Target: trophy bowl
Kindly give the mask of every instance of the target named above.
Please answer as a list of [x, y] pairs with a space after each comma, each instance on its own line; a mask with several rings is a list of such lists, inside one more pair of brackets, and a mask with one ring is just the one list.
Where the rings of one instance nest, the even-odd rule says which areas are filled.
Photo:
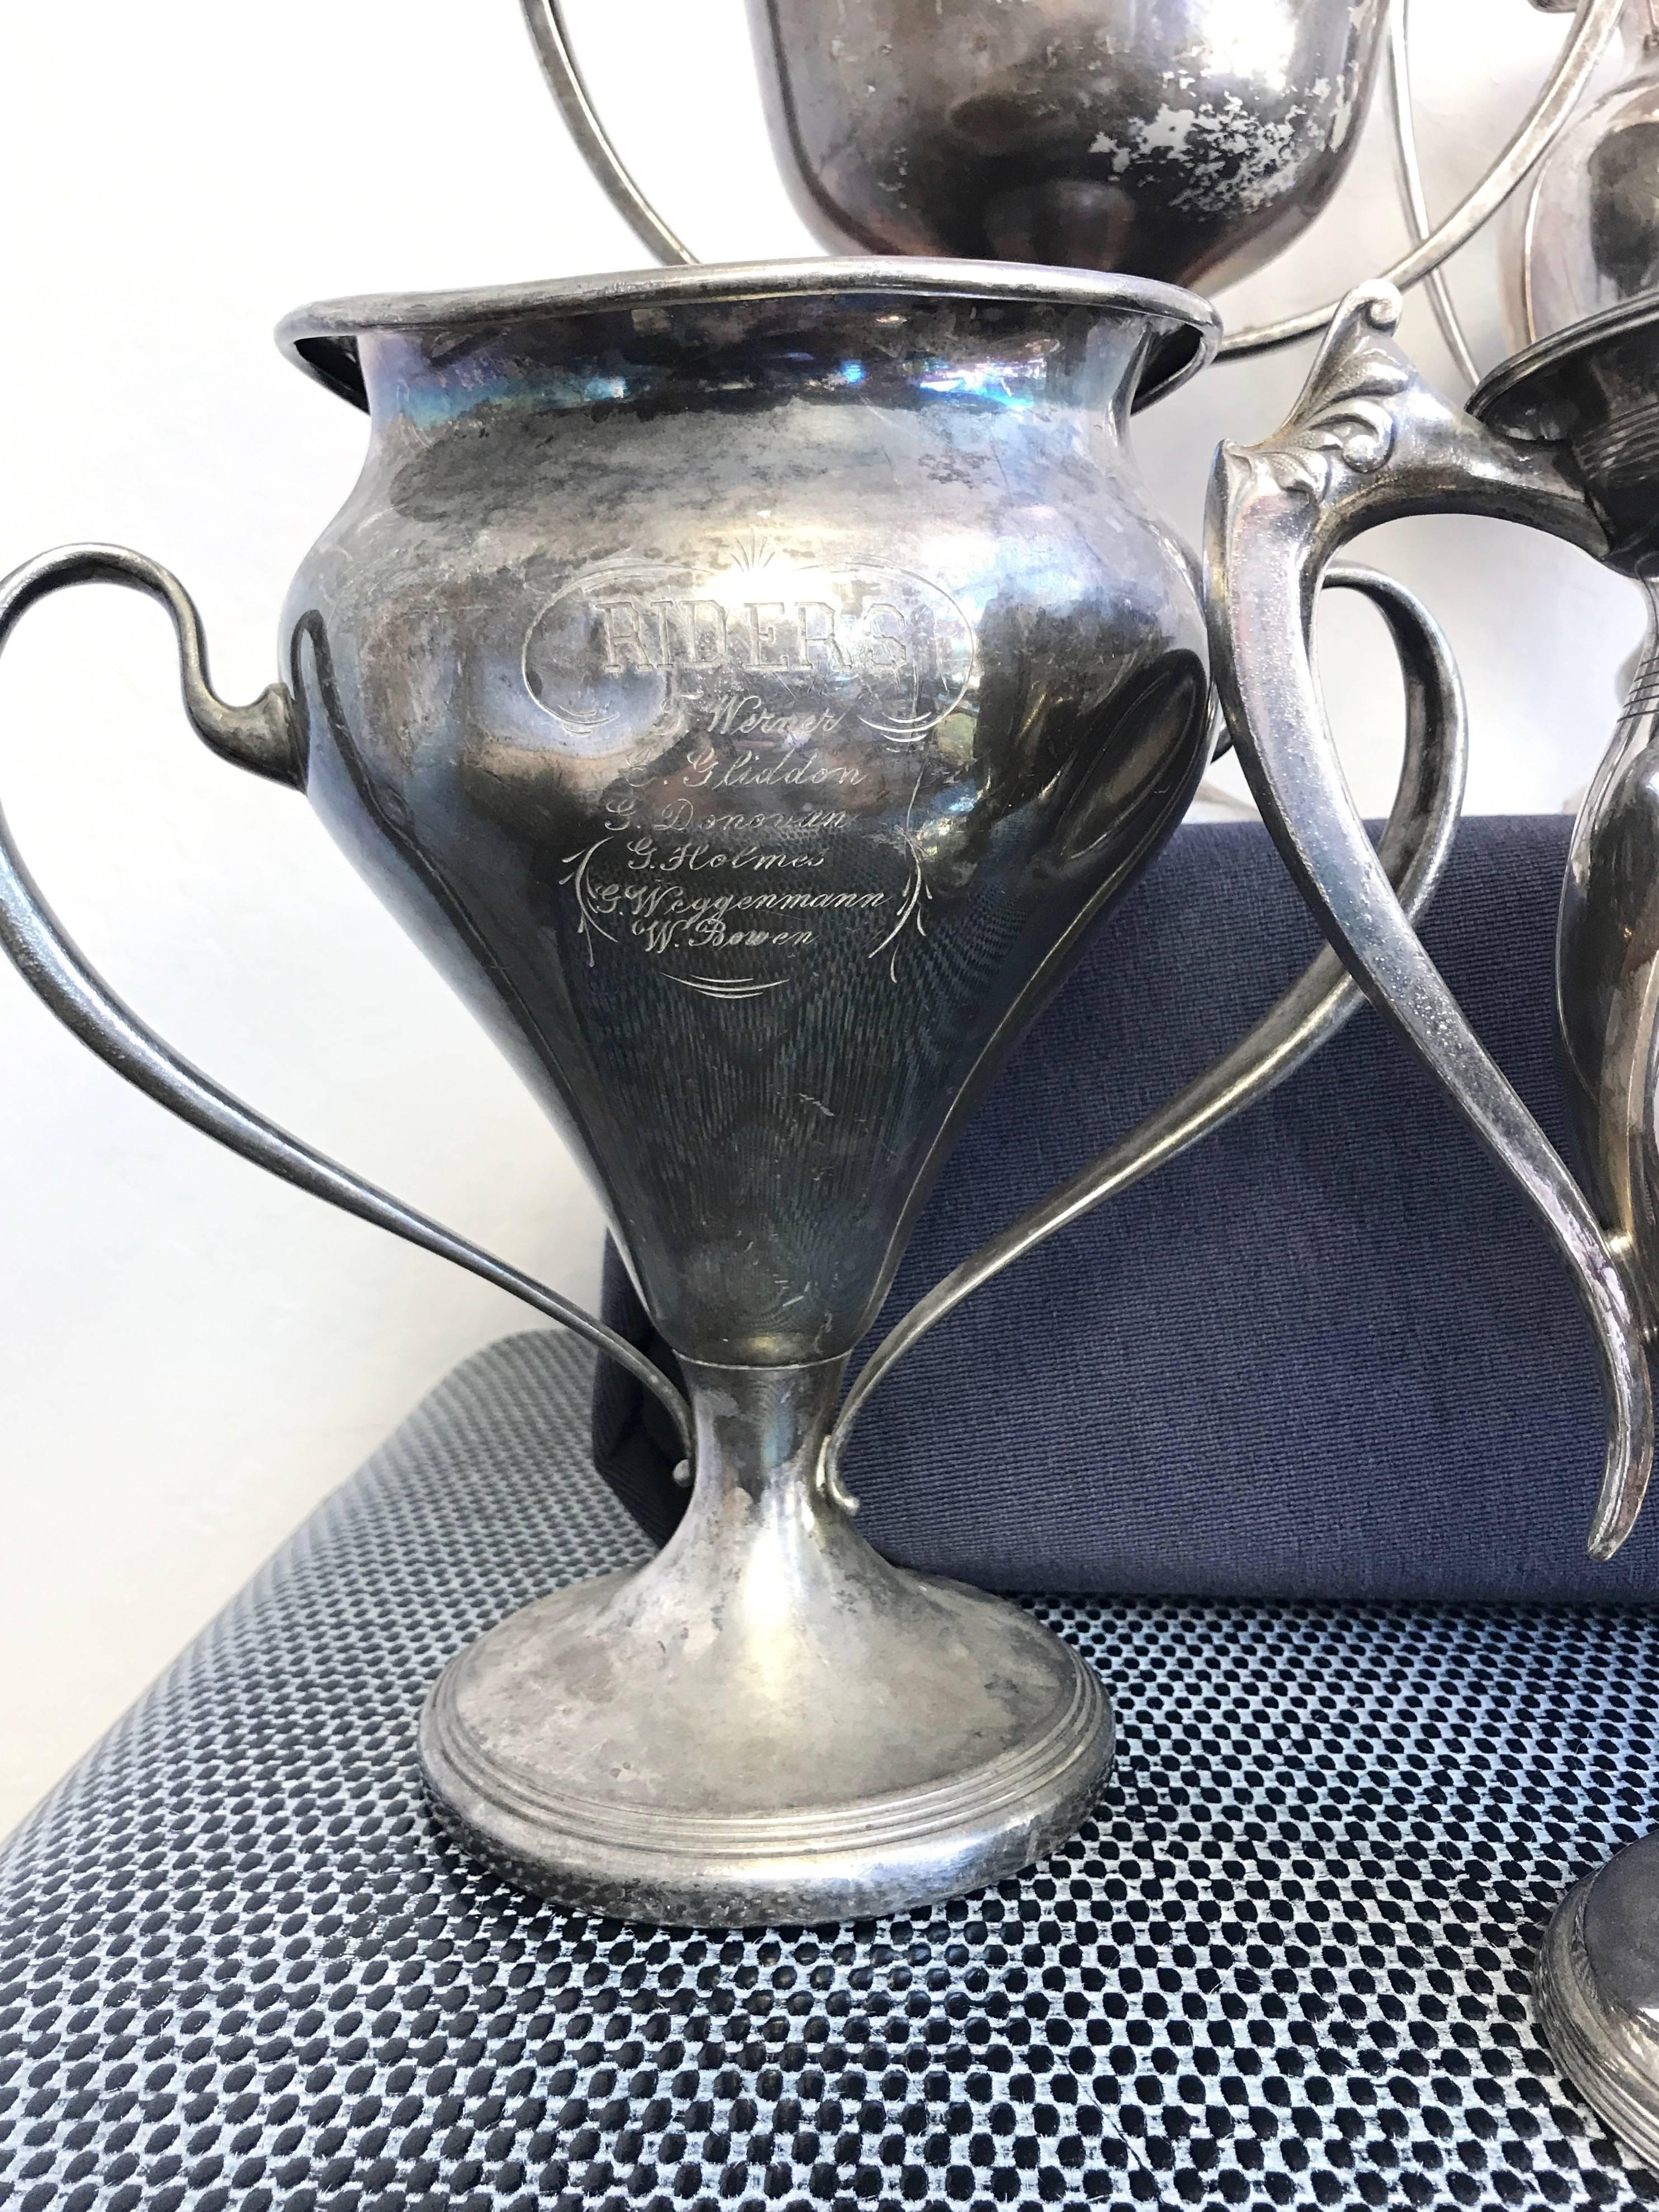
[[[185, 1062], [110, 994], [50, 915], [0, 823], [0, 944], [52, 1008], [118, 1070], [188, 1121], [292, 1182], [465, 1266], [579, 1331], [658, 1394], [681, 1430], [693, 1494], [679, 1531], [649, 1565], [547, 1595], [475, 1641], [442, 1674], [420, 1723], [419, 1758], [437, 1814], [462, 1842], [532, 1890], [629, 1918], [714, 1925], [848, 1919], [960, 1893], [1016, 1871], [1072, 1829], [1092, 1800], [1111, 1749], [1107, 1698], [1082, 1659], [1016, 1605], [888, 1564], [856, 1533], [832, 1448], [843, 1379], [961, 1121], [1105, 906], [1138, 875], [1188, 805], [1212, 748], [1206, 624], [1194, 558], [1148, 504], [1126, 440], [1133, 404], [1202, 365], [1218, 337], [1212, 309], [1169, 286], [1084, 272], [890, 260], [686, 270], [442, 296], [358, 299], [301, 311], [279, 333], [295, 360], [372, 418], [363, 473], [295, 579], [279, 634], [283, 679], [245, 708], [211, 691], [197, 611], [175, 579], [136, 553], [94, 545], [42, 556], [0, 584], [0, 644], [29, 604], [68, 582], [112, 580], [160, 598], [179, 631], [186, 712], [200, 736], [231, 761], [306, 792], [338, 841], [477, 1013], [582, 1160], [687, 1390], [602, 1323], [278, 1130]], [[1328, 954], [1217, 1067], [940, 1286], [911, 1336], [989, 1273], [1281, 1080], [1348, 1016], [1358, 997]], [[1406, 773], [1381, 854], [1409, 906], [1425, 897], [1448, 850], [1462, 774], [1462, 712], [1443, 645], [1395, 586], [1358, 573], [1400, 643], [1410, 711]]]
[[1314, 219], [1340, 181], [1361, 133], [1385, 15], [1382, 0], [952, 0], [949, 14], [918, 0], [866, 0], [854, 10], [815, 0], [749, 0], [752, 33], [778, 164], [804, 220], [831, 250], [967, 255], [1120, 270], [1218, 289], [1261, 266]]

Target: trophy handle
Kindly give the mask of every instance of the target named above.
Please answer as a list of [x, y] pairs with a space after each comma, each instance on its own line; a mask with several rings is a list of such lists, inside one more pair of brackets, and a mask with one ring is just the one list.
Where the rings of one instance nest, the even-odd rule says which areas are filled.
[[1546, 451], [1510, 447], [1434, 392], [1392, 339], [1401, 303], [1393, 287], [1374, 283], [1352, 291], [1339, 309], [1290, 419], [1276, 434], [1252, 448], [1224, 443], [1212, 476], [1207, 530], [1208, 579], [1217, 678], [1242, 763], [1274, 842], [1335, 948], [1369, 998], [1398, 1027], [1540, 1213], [1569, 1265], [1596, 1334], [1609, 1407], [1609, 1435], [1589, 1550], [1608, 1559], [1635, 1523], [1651, 1468], [1655, 1416], [1642, 1325], [1618, 1248], [1514, 1090], [1483, 1048], [1412, 927], [1366, 839], [1329, 736], [1309, 650], [1310, 621], [1320, 574], [1339, 544], [1359, 530], [1407, 514], [1455, 509], [1528, 523], [1597, 551], [1606, 537], [1583, 494]]
[[[1459, 204], [1384, 272], [1380, 281], [1404, 290], [1431, 276], [1487, 222], [1540, 161], [1573, 118], [1578, 103], [1621, 20], [1626, 0], [1534, 0], [1550, 12], [1571, 12], [1575, 17], [1550, 72], [1507, 146]], [[1217, 358], [1245, 356], [1278, 349], [1319, 331], [1343, 302], [1330, 302], [1273, 321], [1231, 331], [1223, 339]], [[1408, 208], [1415, 234], [1419, 228], [1414, 208]]]
[[525, 17], [543, 72], [566, 125], [592, 177], [649, 253], [661, 264], [696, 265], [698, 260], [659, 214], [627, 168], [599, 114], [582, 77], [558, 0], [521, 0]]
[[[267, 1121], [176, 1054], [110, 990], [63, 929], [30, 876], [0, 815], [0, 945], [38, 997], [106, 1063], [182, 1119], [282, 1179], [471, 1272], [576, 1333], [624, 1366], [666, 1407], [690, 1457], [692, 1431], [686, 1401], [658, 1367], [623, 1338], [560, 1295], [416, 1212]], [[0, 651], [26, 608], [71, 583], [103, 582], [132, 586], [162, 602], [171, 616], [179, 646], [185, 711], [198, 735], [221, 757], [268, 779], [303, 789], [306, 779], [305, 734], [291, 692], [276, 682], [247, 707], [228, 704], [210, 688], [200, 613], [170, 572], [133, 551], [112, 546], [82, 544], [41, 555], [0, 581]]]
[[[859, 1372], [824, 1449], [821, 1473], [842, 1510], [857, 1510], [838, 1471], [848, 1435], [868, 1397], [902, 1358], [950, 1312], [1007, 1267], [1072, 1222], [1138, 1183], [1278, 1087], [1334, 1036], [1358, 1008], [1361, 992], [1328, 948], [1243, 1039], [1109, 1149], [1037, 1203], [945, 1276], [896, 1324]], [[1450, 854], [1464, 791], [1468, 726], [1459, 678], [1444, 637], [1419, 601], [1396, 581], [1368, 568], [1344, 566], [1328, 572], [1325, 585], [1363, 592], [1382, 612], [1399, 655], [1406, 693], [1407, 738], [1400, 783], [1377, 848], [1378, 859], [1407, 912], [1414, 916], [1427, 905]]]

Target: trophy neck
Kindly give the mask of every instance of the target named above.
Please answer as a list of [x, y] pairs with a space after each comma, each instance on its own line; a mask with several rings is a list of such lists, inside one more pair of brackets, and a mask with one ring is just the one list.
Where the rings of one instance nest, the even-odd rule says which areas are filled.
[[826, 1360], [793, 1366], [725, 1365], [681, 1360], [692, 1404], [696, 1439], [696, 1486], [685, 1522], [706, 1534], [724, 1535], [732, 1522], [772, 1524], [780, 1537], [842, 1517], [820, 1494], [818, 1460], [837, 1407], [848, 1355], [843, 1353]]

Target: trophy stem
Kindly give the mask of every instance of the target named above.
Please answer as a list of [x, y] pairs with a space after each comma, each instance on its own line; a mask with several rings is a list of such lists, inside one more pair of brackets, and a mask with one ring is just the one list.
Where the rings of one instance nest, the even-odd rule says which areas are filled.
[[661, 1553], [642, 1568], [560, 1589], [514, 1615], [457, 1656], [434, 1688], [420, 1727], [421, 1762], [440, 1818], [458, 1839], [527, 1887], [568, 1904], [630, 1919], [693, 1925], [804, 1924], [898, 1911], [973, 1889], [1018, 1870], [1069, 1832], [1091, 1804], [1111, 1751], [1110, 1713], [1098, 1680], [1077, 1655], [1020, 1608], [959, 1585], [899, 1570], [875, 1552], [826, 1493], [817, 1467], [846, 1366], [845, 1356], [803, 1366], [724, 1367], [683, 1360], [696, 1425], [696, 1483], [684, 1521]]
[[685, 1514], [662, 1559], [680, 1574], [690, 1572], [693, 1554], [719, 1582], [735, 1573], [781, 1577], [796, 1588], [817, 1580], [820, 1562], [836, 1554], [847, 1518], [825, 1494], [817, 1471], [822, 1448], [834, 1421], [848, 1357], [844, 1354], [823, 1362], [790, 1366], [723, 1366], [679, 1359], [691, 1401], [695, 1433], [695, 1486]]

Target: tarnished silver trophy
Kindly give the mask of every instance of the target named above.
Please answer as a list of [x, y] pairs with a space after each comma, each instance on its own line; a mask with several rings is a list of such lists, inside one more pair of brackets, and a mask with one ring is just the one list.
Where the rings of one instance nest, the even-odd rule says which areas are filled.
[[[1333, 198], [1358, 145], [1386, 33], [1402, 197], [1414, 242], [1385, 276], [1403, 287], [1431, 279], [1437, 311], [1462, 349], [1437, 272], [1524, 180], [1565, 124], [1615, 30], [1625, 0], [1566, 0], [1573, 18], [1555, 65], [1512, 138], [1460, 204], [1431, 225], [1424, 204], [1411, 112], [1406, 0], [747, 0], [757, 66], [781, 176], [809, 228], [830, 250], [970, 256], [1086, 267], [1217, 289], [1257, 269], [1293, 241]], [[649, 251], [661, 261], [694, 264], [696, 257], [639, 187], [584, 84], [561, 0], [520, 0], [549, 85], [595, 177]], [[1220, 351], [1244, 354], [1284, 344], [1323, 327], [1330, 303], [1269, 324], [1229, 331]]]
[[855, 9], [827, 9], [821, 0], [749, 0], [775, 151], [804, 219], [832, 249], [969, 255], [1085, 266], [1218, 287], [1261, 264], [1323, 208], [1351, 161], [1370, 94], [1387, 0], [1284, 0], [1242, 10], [1236, 0], [1152, 0], [1152, 4], [1053, 0], [1011, 9], [994, 0], [954, 0], [947, 14], [910, 0], [865, 0]]
[[[421, 1718], [420, 1759], [438, 1813], [460, 1841], [535, 1890], [623, 1917], [709, 1924], [840, 1918], [913, 1905], [1012, 1873], [1068, 1831], [1090, 1805], [1111, 1751], [1105, 1692], [1077, 1656], [1017, 1607], [887, 1565], [855, 1533], [841, 1450], [862, 1401], [911, 1343], [996, 1270], [1261, 1096], [1341, 1025], [1358, 993], [1328, 951], [1237, 1048], [939, 1285], [841, 1388], [962, 1121], [1098, 917], [1182, 816], [1211, 752], [1210, 651], [1197, 565], [1146, 500], [1127, 447], [1131, 410], [1202, 366], [1220, 335], [1206, 303], [1143, 272], [1237, 275], [1301, 228], [1340, 175], [1375, 62], [1379, 0], [872, 4], [847, 15], [779, 0], [755, 18], [792, 172], [832, 239], [1129, 262], [1140, 275], [899, 257], [678, 270], [307, 309], [282, 326], [293, 358], [372, 417], [362, 477], [300, 570], [282, 620], [279, 682], [247, 708], [210, 691], [196, 609], [167, 573], [119, 548], [68, 548], [0, 585], [0, 642], [34, 599], [73, 580], [118, 580], [161, 598], [178, 629], [190, 720], [227, 758], [308, 793], [334, 835], [493, 1033], [583, 1162], [689, 1395], [603, 1324], [275, 1128], [176, 1056], [107, 992], [48, 911], [0, 831], [0, 939], [31, 985], [97, 1052], [179, 1115], [280, 1175], [498, 1283], [629, 1366], [678, 1423], [693, 1496], [680, 1529], [652, 1564], [544, 1596], [454, 1658]], [[1330, 572], [1377, 601], [1401, 654], [1410, 722], [1400, 796], [1375, 853], [1348, 806], [1305, 664], [1310, 605], [1337, 537], [1376, 509], [1436, 502], [1466, 460], [1490, 503], [1601, 544], [1601, 528], [1559, 465], [1443, 422], [1377, 332], [1394, 294], [1373, 290], [1340, 324], [1292, 436], [1224, 477], [1209, 586], [1231, 713], [1276, 836], [1363, 985], [1403, 1021], [1551, 1218], [1600, 1332], [1616, 1415], [1596, 1542], [1615, 1542], [1633, 1514], [1652, 1441], [1640, 1324], [1600, 1224], [1435, 988], [1409, 925], [1443, 867], [1462, 791], [1462, 706], [1444, 645], [1407, 593], [1364, 571]], [[1481, 220], [1548, 143], [1616, 17], [1617, 0], [1585, 0], [1552, 82], [1494, 172], [1395, 272], [1424, 276]], [[665, 258], [691, 259], [628, 179], [582, 89], [552, 0], [528, 9], [563, 107], [619, 204]], [[1235, 342], [1279, 343], [1307, 318]]]
[[[1647, 597], [1648, 640], [1628, 686], [1616, 731], [1577, 816], [1563, 894], [1558, 943], [1558, 996], [1565, 1052], [1593, 1185], [1650, 1338], [1659, 1328], [1659, 9], [1648, 0], [1628, 0], [1624, 25], [1626, 77], [1572, 125], [1529, 185], [1514, 274], [1525, 349], [1488, 378], [1473, 404], [1513, 439], [1557, 448], [1578, 474], [1607, 534], [1609, 563], [1641, 583]], [[1623, 2139], [1659, 2167], [1659, 1836], [1626, 1849], [1565, 1899], [1549, 1929], [1537, 1974], [1540, 2021], [1561, 2065]]]
[[[175, 1055], [104, 988], [41, 902], [9, 837], [0, 834], [0, 939], [30, 984], [96, 1051], [178, 1114], [279, 1175], [501, 1283], [623, 1361], [668, 1405], [686, 1442], [690, 1510], [658, 1559], [540, 1599], [459, 1655], [431, 1694], [419, 1741], [432, 1797], [455, 1835], [532, 1888], [624, 1917], [714, 1924], [831, 1919], [917, 1904], [1014, 1871], [1070, 1829], [1093, 1799], [1112, 1741], [1106, 1696], [1080, 1658], [1016, 1606], [888, 1565], [858, 1536], [835, 1463], [841, 1382], [963, 1117], [1103, 908], [1142, 868], [1188, 805], [1211, 749], [1206, 629], [1194, 562], [1146, 502], [1127, 445], [1131, 405], [1199, 368], [1216, 341], [1212, 310], [1171, 287], [1084, 273], [881, 260], [672, 271], [448, 296], [348, 301], [289, 317], [281, 336], [291, 356], [372, 417], [362, 479], [300, 569], [282, 620], [279, 683], [244, 709], [210, 690], [195, 607], [166, 571], [117, 548], [74, 547], [30, 563], [0, 586], [0, 641], [33, 600], [67, 582], [113, 580], [157, 595], [179, 629], [189, 718], [228, 759], [307, 793], [334, 835], [493, 1033], [589, 1170], [655, 1324], [678, 1355], [690, 1396], [603, 1325], [280, 1132]], [[1236, 1051], [951, 1279], [871, 1363], [877, 1370], [975, 1282], [1262, 1093], [1341, 1024], [1358, 995], [1328, 953]], [[1379, 860], [1414, 908], [1444, 862], [1462, 787], [1462, 710], [1443, 644], [1399, 588], [1356, 571], [1396, 635], [1411, 708], [1405, 775]]]

